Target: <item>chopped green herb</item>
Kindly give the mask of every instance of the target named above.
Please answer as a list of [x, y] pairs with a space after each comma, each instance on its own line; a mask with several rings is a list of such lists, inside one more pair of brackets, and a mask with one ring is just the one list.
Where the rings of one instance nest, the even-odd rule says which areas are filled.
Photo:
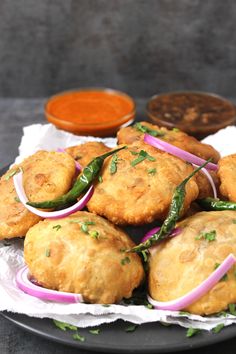
[[81, 229], [84, 233], [88, 234], [89, 233], [88, 226], [91, 225], [95, 225], [95, 223], [91, 221], [84, 221], [86, 222], [82, 222], [81, 225]]
[[143, 125], [139, 122], [137, 122], [134, 126], [137, 130], [142, 132], [143, 133], [147, 133], [155, 137], [158, 136], [162, 136], [166, 134], [163, 132], [151, 129], [144, 125]]
[[190, 315], [190, 313], [186, 311], [179, 311], [179, 315]]
[[200, 331], [200, 329], [190, 327], [187, 331], [186, 333], [186, 337], [190, 338], [191, 337], [199, 333]]
[[140, 153], [136, 151], [131, 151], [129, 152], [133, 155], [138, 155]]
[[99, 232], [95, 230], [91, 231], [89, 231], [89, 234], [92, 238], [97, 239], [99, 238]]
[[53, 322], [56, 326], [57, 327], [62, 330], [65, 331], [68, 329], [73, 330], [77, 330], [77, 327], [73, 325], [63, 322], [55, 320], [53, 320]]
[[56, 229], [57, 232], [61, 227], [62, 226], [58, 224], [58, 225], [53, 226], [53, 229]]
[[131, 262], [129, 257], [127, 256], [121, 260], [121, 264], [123, 265], [128, 264]]
[[234, 304], [229, 304], [229, 313], [232, 315], [236, 316], [236, 305]]
[[223, 311], [219, 312], [215, 315], [218, 317], [227, 317], [228, 313], [227, 315], [227, 312]]
[[236, 224], [236, 219], [234, 219], [233, 222], [233, 224]]
[[46, 249], [45, 254], [46, 257], [50, 257], [51, 252], [50, 249]]
[[172, 131], [177, 132], [181, 131], [180, 130], [179, 128], [174, 127], [172, 130]]
[[99, 183], [102, 183], [103, 181], [103, 179], [101, 175], [99, 175], [98, 178]]
[[194, 238], [197, 240], [204, 239], [209, 242], [217, 240], [216, 239], [216, 232], [217, 231], [213, 230], [212, 231], [204, 233], [202, 233]]
[[216, 334], [220, 332], [224, 327], [224, 324], [218, 324], [217, 326], [212, 329], [212, 332]]
[[13, 199], [17, 202], [20, 202], [20, 199], [17, 197], [16, 197]]
[[147, 301], [145, 301], [145, 307], [149, 309], [153, 309], [155, 307]]
[[85, 337], [81, 335], [78, 333], [77, 333], [72, 336], [74, 340], [81, 341], [79, 342], [84, 342], [85, 341]]
[[115, 174], [117, 171], [117, 164], [119, 159], [118, 158], [117, 154], [115, 153], [112, 157], [110, 165], [110, 174]]
[[90, 329], [89, 332], [90, 333], [94, 335], [96, 335], [100, 334], [100, 329], [98, 328], [96, 329]]
[[148, 260], [148, 254], [149, 254], [148, 250], [144, 250], [142, 251], [141, 251], [143, 258], [144, 262], [147, 262]]
[[130, 324], [129, 326], [125, 328], [125, 330], [127, 333], [132, 332], [133, 332], [137, 329], [138, 325], [136, 324]]
[[18, 173], [20, 169], [18, 167], [18, 169], [10, 171], [6, 174], [4, 179], [7, 181], [17, 173]]
[[110, 305], [108, 304], [102, 304], [103, 307], [110, 307]]
[[150, 161], [155, 161], [157, 160], [146, 152], [147, 151], [141, 150], [138, 155], [138, 156], [135, 160], [131, 161], [131, 166], [133, 167], [140, 163], [146, 159], [148, 159]]
[[148, 174], [153, 175], [155, 175], [157, 171], [156, 168], [151, 168], [153, 169], [148, 169], [147, 173], [148, 171]]
[[[228, 278], [227, 272], [220, 280], [221, 281], [226, 281]], [[214, 270], [218, 268], [220, 265], [220, 263], [215, 263]]]

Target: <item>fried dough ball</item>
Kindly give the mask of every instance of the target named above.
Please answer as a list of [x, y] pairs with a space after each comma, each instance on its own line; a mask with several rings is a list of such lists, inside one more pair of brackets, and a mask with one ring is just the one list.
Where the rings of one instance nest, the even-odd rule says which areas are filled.
[[76, 161], [78, 161], [81, 166], [84, 167], [93, 159], [98, 156], [104, 154], [109, 151], [111, 150], [111, 149], [101, 142], [89, 142], [76, 146], [70, 147], [66, 149], [65, 149], [67, 153], [71, 155]]
[[37, 201], [37, 202], [55, 198], [67, 192], [70, 188], [75, 172], [75, 164], [73, 158], [67, 154], [54, 152], [38, 151], [38, 152], [24, 160], [21, 164], [14, 166], [1, 177], [0, 184], [0, 193], [2, 198], [2, 202], [0, 205], [0, 239], [8, 238], [21, 237], [25, 235], [29, 228], [38, 222], [41, 218], [27, 210], [19, 200], [14, 187], [13, 178], [13, 174], [21, 167], [23, 171], [23, 183], [26, 194], [31, 201]]
[[[158, 301], [167, 301], [176, 299], [186, 294], [204, 281], [227, 256], [232, 253], [236, 256], [236, 211], [213, 211], [211, 212], [200, 212], [188, 218], [177, 224], [183, 231], [176, 237], [163, 242], [153, 249], [151, 253], [149, 267], [149, 292], [152, 298]], [[194, 314], [205, 315], [209, 315], [226, 309], [230, 303], [236, 303], [236, 293], [235, 266], [227, 274], [227, 278], [219, 282], [206, 294], [193, 304], [184, 309]], [[208, 240], [209, 234], [213, 240]]]
[[[95, 184], [95, 191], [87, 206], [90, 211], [105, 217], [116, 224], [125, 225], [125, 224], [138, 225], [149, 223], [157, 219], [164, 219], [167, 215], [173, 194], [177, 185], [183, 181], [193, 170], [192, 166], [186, 163], [180, 159], [157, 149], [149, 145], [142, 142], [137, 142], [118, 152], [115, 156], [106, 159], [104, 166], [101, 173], [102, 181]], [[186, 184], [186, 194], [184, 206], [184, 212], [187, 210], [192, 201], [196, 199], [199, 191], [194, 177]], [[134, 161], [139, 158], [141, 150], [148, 154], [148, 158], [134, 165]], [[116, 161], [116, 171], [111, 171], [114, 164], [114, 158]]]
[[219, 162], [218, 175], [220, 179], [221, 184], [220, 187], [220, 191], [223, 196], [228, 198], [231, 202], [236, 202], [236, 154], [232, 154], [222, 158]]
[[[217, 163], [220, 158], [219, 154], [212, 146], [200, 142], [195, 138], [179, 130], [169, 130], [164, 127], [160, 127], [147, 122], [140, 122], [140, 124], [152, 130], [160, 132], [163, 136], [157, 136], [157, 138], [161, 139], [195, 155], [206, 160], [212, 157], [212, 162]], [[120, 130], [117, 135], [119, 145], [120, 144], [130, 144], [143, 138], [144, 134], [142, 132], [135, 128], [135, 124], [134, 126], [125, 127]]]
[[123, 298], [130, 298], [133, 290], [140, 285], [144, 277], [144, 272], [141, 260], [137, 254], [126, 254], [123, 250], [134, 246], [132, 240], [122, 231], [103, 218], [87, 212], [78, 212], [70, 216], [59, 220], [50, 221], [49, 219], [40, 222], [29, 230], [25, 238], [24, 257], [32, 276], [42, 285], [47, 288], [62, 291], [82, 294], [85, 301], [91, 303], [102, 303], [106, 304], [119, 302]]

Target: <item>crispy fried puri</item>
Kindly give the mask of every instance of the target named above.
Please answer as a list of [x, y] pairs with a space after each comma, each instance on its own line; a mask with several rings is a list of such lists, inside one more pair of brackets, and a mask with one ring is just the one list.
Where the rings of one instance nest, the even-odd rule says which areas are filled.
[[[209, 181], [209, 180], [203, 172], [199, 171], [196, 175], [196, 181], [198, 185], [199, 191], [198, 199], [200, 199], [208, 197], [212, 197], [214, 196], [212, 187]], [[216, 172], [214, 171], [209, 171], [208, 169], [208, 173], [210, 174], [217, 189], [219, 188], [219, 179]]]
[[219, 165], [218, 172], [218, 176], [220, 179], [221, 184], [220, 187], [220, 191], [223, 196], [227, 198], [231, 201], [236, 202], [236, 154], [232, 154], [222, 158], [219, 162], [218, 167]]
[[[149, 223], [156, 219], [163, 219], [167, 214], [174, 191], [177, 185], [193, 171], [192, 166], [173, 156], [142, 142], [137, 142], [118, 152], [116, 157], [117, 163], [116, 162], [117, 171], [112, 174], [111, 167], [114, 157], [108, 158], [105, 163], [101, 174], [102, 180], [96, 184], [94, 193], [87, 206], [90, 211], [100, 215], [104, 216], [114, 223], [123, 225], [127, 224], [138, 225]], [[187, 210], [191, 202], [197, 198], [199, 190], [194, 177], [187, 183], [186, 190], [186, 194], [184, 206], [184, 211]], [[141, 150], [146, 151], [153, 161], [147, 158], [134, 166], [132, 164], [138, 157]]]
[[81, 166], [84, 167], [94, 158], [107, 152], [111, 149], [101, 142], [88, 142], [77, 146], [70, 147], [66, 149], [65, 149], [67, 153], [71, 155], [76, 161], [78, 161]]
[[40, 151], [26, 159], [19, 165], [14, 166], [1, 177], [0, 184], [0, 191], [2, 199], [2, 203], [0, 205], [0, 239], [18, 237], [23, 237], [30, 227], [38, 222], [41, 219], [27, 210], [19, 201], [14, 187], [12, 174], [20, 167], [22, 168], [24, 173], [23, 176], [24, 187], [28, 198], [32, 201], [40, 201], [57, 197], [68, 191], [71, 185], [75, 172], [75, 166], [73, 158], [67, 154], [52, 152]]
[[[217, 265], [221, 263], [232, 252], [236, 257], [236, 226], [235, 222], [236, 216], [236, 212], [232, 211], [211, 212], [201, 212], [180, 222], [177, 226], [182, 229], [181, 234], [176, 237], [163, 242], [154, 249], [150, 257], [149, 272], [149, 292], [151, 297], [159, 301], [167, 301], [179, 298], [187, 293], [204, 281], [214, 270]], [[227, 274], [227, 280], [218, 282], [206, 295], [184, 310], [195, 314], [204, 315], [212, 314], [226, 309], [230, 303], [236, 303], [236, 284], [234, 267]], [[215, 232], [215, 240], [209, 241], [204, 237], [205, 233]]]
[[[181, 131], [177, 130], [169, 130], [166, 128], [157, 126], [147, 122], [139, 122], [144, 126], [150, 129], [158, 131], [164, 134], [163, 136], [156, 136], [159, 138], [182, 149], [191, 153], [197, 156], [207, 160], [211, 157], [213, 162], [217, 163], [220, 157], [219, 153], [210, 145], [199, 142], [196, 138], [192, 137]], [[143, 138], [144, 134], [137, 129], [133, 126], [129, 126], [121, 129], [117, 135], [119, 145], [120, 144], [130, 144]]]
[[102, 303], [106, 304], [119, 302], [123, 298], [127, 298], [131, 297], [133, 289], [139, 286], [144, 276], [144, 273], [141, 261], [137, 254], [128, 254], [124, 253], [124, 249], [132, 247], [134, 245], [130, 238], [122, 231], [103, 218], [87, 212], [78, 212], [70, 216], [59, 220], [51, 221], [45, 220], [32, 227], [28, 232], [25, 239], [24, 257], [31, 273], [36, 280], [44, 287], [57, 290], [82, 294], [85, 301], [92, 303]]

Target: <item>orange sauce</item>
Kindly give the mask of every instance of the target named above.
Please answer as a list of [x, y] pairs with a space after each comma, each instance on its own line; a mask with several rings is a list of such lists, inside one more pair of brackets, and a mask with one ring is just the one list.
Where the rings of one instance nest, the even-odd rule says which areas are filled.
[[123, 124], [133, 120], [134, 118], [135, 105], [133, 100], [125, 94], [114, 90], [84, 89], [86, 90], [70, 91], [54, 96], [48, 101], [45, 108], [45, 112], [48, 120], [54, 124], [59, 128], [78, 134], [104, 136], [108, 134], [114, 134], [119, 128]]

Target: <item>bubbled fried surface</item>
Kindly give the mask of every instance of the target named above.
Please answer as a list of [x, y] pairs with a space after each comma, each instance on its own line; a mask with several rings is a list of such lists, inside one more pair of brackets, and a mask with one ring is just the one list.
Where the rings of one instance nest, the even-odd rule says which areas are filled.
[[[30, 272], [37, 281], [44, 287], [57, 290], [82, 294], [86, 302], [95, 303], [102, 303], [106, 304], [119, 302], [123, 298], [127, 298], [131, 297], [133, 289], [139, 286], [144, 277], [144, 273], [141, 261], [137, 254], [130, 254], [124, 253], [124, 249], [129, 248], [135, 245], [128, 236], [122, 231], [103, 218], [87, 212], [78, 212], [70, 216], [59, 220], [51, 221], [45, 220], [32, 227], [28, 232], [25, 239], [24, 256]], [[94, 224], [87, 225], [88, 232], [98, 232], [98, 238], [91, 237], [91, 234], [83, 232], [81, 228], [82, 224], [90, 222]]]
[[[139, 123], [145, 126], [150, 129], [158, 131], [164, 134], [163, 136], [157, 136], [157, 138], [161, 139], [195, 155], [206, 160], [212, 157], [212, 162], [217, 163], [220, 158], [219, 154], [212, 146], [200, 142], [195, 138], [179, 130], [170, 130], [166, 128], [157, 126], [150, 123], [144, 121]], [[135, 128], [135, 126], [131, 126], [123, 128], [118, 132], [117, 136], [119, 144], [130, 144], [143, 138], [144, 134]]]
[[220, 179], [221, 184], [220, 185], [220, 191], [223, 196], [227, 198], [232, 202], [236, 202], [236, 154], [232, 154], [222, 158], [219, 162], [218, 175]]
[[37, 202], [49, 199], [52, 199], [65, 193], [70, 189], [75, 173], [75, 164], [73, 158], [66, 154], [54, 152], [40, 151], [26, 159], [20, 164], [14, 166], [1, 177], [0, 184], [0, 193], [2, 197], [2, 202], [0, 205], [0, 239], [8, 238], [21, 237], [25, 235], [29, 228], [38, 222], [41, 218], [27, 210], [19, 200], [14, 187], [13, 176], [9, 177], [12, 172], [16, 171], [21, 167], [23, 171], [23, 182], [25, 191], [28, 198], [32, 201], [37, 201]]
[[[200, 212], [188, 218], [177, 224], [182, 230], [181, 234], [162, 243], [156, 247], [150, 258], [149, 271], [149, 292], [152, 298], [159, 301], [167, 301], [176, 299], [186, 294], [204, 281], [215, 269], [216, 265], [222, 263], [225, 258], [232, 252], [236, 257], [236, 212], [232, 211], [213, 211], [211, 212]], [[194, 314], [205, 315], [209, 315], [226, 309], [230, 303], [236, 303], [236, 290], [235, 265], [227, 274], [227, 279], [224, 281], [220, 281], [205, 295], [184, 310]], [[210, 242], [203, 238], [195, 239], [202, 233], [210, 232], [214, 230], [216, 233], [216, 239]]]
[[[113, 157], [106, 159], [104, 166], [101, 172], [102, 181], [96, 183], [94, 193], [87, 206], [90, 211], [105, 217], [114, 223], [123, 225], [127, 224], [138, 225], [149, 223], [157, 219], [163, 219], [166, 217], [175, 188], [180, 183], [193, 171], [192, 167], [179, 159], [142, 142], [137, 142], [118, 152], [117, 155], [117, 172], [112, 175], [110, 170]], [[191, 202], [197, 198], [199, 190], [194, 177], [186, 184], [186, 194], [183, 211], [187, 210]], [[155, 161], [150, 161], [146, 159], [135, 166], [131, 165], [132, 161], [136, 159], [142, 149], [155, 159]]]
[[101, 142], [89, 142], [76, 146], [70, 147], [66, 149], [65, 149], [67, 153], [71, 155], [76, 161], [78, 161], [81, 166], [84, 167], [89, 164], [90, 161], [96, 157], [105, 153], [111, 150], [111, 149]]

